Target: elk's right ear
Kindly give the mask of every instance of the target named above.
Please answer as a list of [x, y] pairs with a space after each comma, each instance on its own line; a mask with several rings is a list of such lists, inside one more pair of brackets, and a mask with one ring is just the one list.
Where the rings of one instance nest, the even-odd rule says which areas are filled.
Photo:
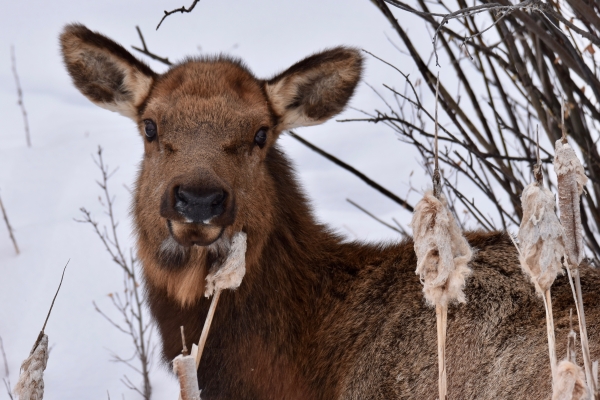
[[133, 56], [120, 45], [100, 34], [91, 31], [79, 23], [66, 26], [60, 37], [61, 49], [66, 66], [75, 86], [90, 100], [101, 107], [114, 111], [136, 120], [139, 107], [147, 97], [156, 75], [148, 66]]
[[362, 58], [359, 51], [352, 48], [338, 47], [310, 56], [295, 64], [284, 72], [266, 82], [266, 91], [274, 111], [279, 117], [279, 124], [282, 130], [303, 126], [308, 126], [322, 123], [342, 111], [352, 95], [361, 75], [362, 69]]

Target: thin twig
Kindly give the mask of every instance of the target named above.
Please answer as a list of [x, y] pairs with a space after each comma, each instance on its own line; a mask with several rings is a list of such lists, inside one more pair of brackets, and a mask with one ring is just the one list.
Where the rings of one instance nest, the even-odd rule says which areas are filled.
[[8, 230], [9, 236], [12, 242], [15, 249], [17, 255], [20, 254], [20, 251], [15, 238], [12, 227], [9, 222], [7, 214], [2, 201], [1, 196], [0, 199], [0, 208], [2, 212], [4, 220]]
[[405, 231], [403, 232], [395, 227], [391, 225], [380, 219], [373, 214], [368, 211], [351, 200], [350, 199], [346, 199], [347, 203], [348, 202], [352, 205], [378, 222], [383, 225], [387, 227], [404, 236], [407, 236]]
[[70, 258], [63, 269], [63, 270], [59, 284], [52, 301], [41, 331], [40, 332], [31, 350], [30, 354], [32, 354], [38, 346], [43, 337], [45, 333], [45, 329], [55, 302], [63, 282], [65, 272], [68, 265], [70, 261]]
[[158, 30], [165, 18], [172, 14], [179, 12], [184, 13], [190, 13], [194, 8], [199, 1], [200, 0], [194, 0], [193, 4], [188, 8], [185, 8], [185, 6], [180, 7], [180, 8], [169, 11], [164, 10], [164, 15], [157, 26], [156, 30]]
[[362, 173], [351, 166], [332, 155], [319, 148], [296, 134], [292, 131], [288, 131], [289, 135], [312, 150], [355, 175], [368, 185], [394, 201], [410, 212], [414, 212], [414, 207], [407, 202], [375, 182]]
[[135, 50], [149, 57], [166, 65], [171, 66], [172, 62], [169, 61], [167, 57], [161, 57], [149, 51], [146, 45], [144, 38], [140, 29], [139, 26], [135, 26], [142, 43], [143, 48], [141, 49], [137, 47], [132, 45], [131, 47]]
[[142, 376], [143, 382], [141, 389], [135, 385], [125, 376], [121, 381], [130, 389], [142, 395], [145, 400], [150, 400], [152, 392], [152, 387], [149, 374], [151, 365], [152, 351], [151, 346], [152, 330], [148, 331], [150, 325], [145, 322], [146, 315], [143, 305], [143, 301], [139, 293], [140, 289], [136, 276], [136, 265], [137, 261], [131, 251], [129, 259], [125, 256], [126, 253], [121, 246], [117, 231], [118, 223], [113, 210], [114, 198], [109, 192], [108, 181], [117, 170], [110, 171], [109, 167], [104, 163], [102, 147], [99, 147], [94, 161], [100, 170], [102, 178], [98, 183], [103, 192], [103, 198], [99, 199], [108, 214], [110, 226], [108, 230], [106, 226], [100, 228], [99, 223], [93, 219], [91, 213], [82, 207], [83, 219], [75, 221], [90, 224], [110, 255], [112, 259], [122, 270], [124, 274], [123, 283], [123, 298], [117, 293], [110, 296], [112, 303], [123, 317], [124, 325], [120, 325], [110, 318], [93, 302], [95, 308], [109, 323], [122, 332], [130, 336], [135, 352], [133, 357], [139, 360], [140, 368], [135, 367], [129, 360], [113, 354], [113, 361], [124, 363]]
[[439, 167], [438, 160], [438, 129], [439, 125], [438, 120], [438, 108], [439, 86], [439, 72], [438, 72], [436, 84], [435, 105], [435, 110], [434, 133], [434, 170], [432, 178], [433, 186], [433, 193], [435, 197], [439, 199], [441, 192], [441, 183]]
[[8, 378], [10, 374], [9, 372], [9, 368], [7, 360], [7, 358], [3, 344], [3, 340], [1, 336], [0, 337], [0, 351], [2, 355], [3, 359], [4, 366], [5, 370], [5, 378]]
[[19, 77], [17, 72], [15, 51], [14, 50], [14, 46], [11, 46], [11, 53], [12, 69], [16, 84], [17, 90], [18, 100], [18, 104], [20, 107], [22, 112], [24, 123], [27, 146], [31, 148], [31, 143], [29, 127], [27, 112], [26, 111], [23, 100], [23, 94], [20, 83]]
[[49, 318], [54, 305], [56, 299], [62, 285], [66, 269], [70, 261], [70, 258], [63, 269], [60, 282], [55, 294], [51, 303], [51, 305], [44, 323], [41, 332], [43, 333], [47, 324]]
[[12, 395], [10, 380], [9, 382], [8, 378], [3, 378], [3, 381], [7, 392], [10, 399], [10, 400], [14, 400], [13, 393]]

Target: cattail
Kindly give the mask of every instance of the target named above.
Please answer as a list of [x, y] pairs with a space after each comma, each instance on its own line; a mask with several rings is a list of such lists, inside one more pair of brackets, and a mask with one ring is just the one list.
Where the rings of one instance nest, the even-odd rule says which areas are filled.
[[436, 90], [434, 154], [433, 190], [426, 192], [423, 198], [416, 204], [411, 225], [413, 231], [414, 247], [417, 258], [417, 264], [416, 273], [420, 276], [426, 301], [436, 308], [437, 336], [438, 340], [438, 378], [439, 400], [447, 399], [447, 381], [445, 351], [448, 305], [452, 302], [465, 302], [466, 298], [463, 291], [466, 278], [472, 273], [468, 265], [472, 257], [472, 251], [453, 216], [448, 208], [447, 202], [441, 190], [440, 173], [438, 163], [438, 126], [437, 111], [439, 88], [439, 75]]
[[534, 168], [535, 181], [525, 187], [521, 196], [523, 216], [519, 230], [519, 258], [522, 269], [530, 278], [535, 287], [536, 291], [543, 299], [546, 313], [547, 331], [549, 354], [553, 383], [556, 378], [557, 366], [557, 360], [555, 346], [555, 338], [550, 287], [558, 274], [562, 272], [561, 260], [565, 254], [565, 240], [563, 230], [555, 211], [555, 198], [551, 191], [543, 187], [543, 177], [539, 151], [539, 136], [538, 134], [537, 153], [537, 163]]
[[235, 289], [239, 287], [245, 274], [245, 256], [247, 244], [247, 235], [243, 232], [238, 232], [233, 236], [231, 246], [228, 253], [227, 258], [223, 264], [212, 268], [206, 279], [205, 297], [209, 297], [216, 292], [225, 289]]
[[247, 246], [247, 234], [241, 231], [234, 234], [230, 248], [226, 259], [221, 266], [212, 267], [206, 279], [205, 297], [213, 296], [211, 303], [198, 344], [198, 350], [196, 356], [196, 369], [198, 368], [217, 304], [222, 290], [227, 289], [235, 289], [239, 287], [246, 272], [245, 263], [245, 257]]
[[558, 273], [562, 272], [562, 265], [561, 260], [565, 253], [565, 249], [563, 229], [555, 212], [555, 199], [551, 191], [541, 186], [536, 181], [525, 187], [522, 194], [522, 200], [523, 216], [518, 236], [520, 247], [520, 263], [523, 270], [527, 273], [539, 294], [543, 297], [546, 291], [550, 289]]
[[560, 220], [565, 231], [565, 235], [566, 253], [568, 257], [568, 264], [570, 268], [577, 267], [583, 258], [584, 254], [583, 228], [582, 228], [580, 212], [580, 197], [588, 180], [583, 167], [580, 162], [574, 151], [568, 143], [558, 140], [555, 145], [555, 152], [554, 167], [557, 174], [560, 216]]
[[578, 267], [584, 256], [583, 232], [580, 211], [580, 197], [588, 180], [584, 169], [574, 151], [567, 141], [564, 120], [564, 103], [562, 109], [562, 138], [555, 143], [555, 155], [554, 166], [558, 182], [560, 217], [565, 233], [566, 260], [567, 270], [572, 289], [578, 316], [583, 358], [587, 383], [592, 393], [596, 392], [596, 385], [591, 363], [581, 286]]
[[472, 256], [472, 251], [448, 207], [444, 195], [440, 193], [440, 199], [434, 197], [432, 191], [428, 191], [423, 198], [417, 203], [411, 224], [413, 230], [415, 251], [418, 260], [416, 272], [420, 277], [424, 287], [423, 292], [428, 304], [435, 306], [439, 305], [446, 307], [453, 301], [462, 303], [466, 301], [464, 291], [465, 281], [471, 272], [468, 264]]
[[181, 332], [183, 348], [182, 354], [177, 356], [173, 361], [173, 372], [177, 375], [180, 386], [180, 400], [201, 400], [196, 370], [195, 355], [188, 355], [184, 333], [184, 327], [181, 325]]
[[45, 333], [45, 329], [55, 302], [63, 282], [65, 272], [70, 260], [69, 260], [63, 269], [61, 279], [51, 304], [41, 331], [40, 331], [29, 356], [23, 362], [21, 366], [21, 373], [18, 381], [14, 389], [15, 394], [18, 395], [20, 400], [42, 400], [44, 391], [43, 373], [46, 368], [49, 355], [48, 348], [48, 337]]
[[42, 334], [40, 339], [36, 341], [36, 345], [32, 350], [29, 357], [22, 362], [21, 369], [21, 373], [18, 381], [14, 389], [15, 394], [22, 400], [43, 400], [44, 388], [43, 373], [46, 367], [48, 359], [48, 335]]
[[585, 382], [585, 378], [583, 368], [566, 359], [558, 364], [554, 386], [552, 400], [587, 400], [591, 399], [590, 391]]
[[195, 359], [192, 355], [178, 355], [173, 361], [173, 372], [177, 375], [180, 386], [180, 400], [200, 400], [200, 391], [198, 387], [198, 381], [196, 372]]

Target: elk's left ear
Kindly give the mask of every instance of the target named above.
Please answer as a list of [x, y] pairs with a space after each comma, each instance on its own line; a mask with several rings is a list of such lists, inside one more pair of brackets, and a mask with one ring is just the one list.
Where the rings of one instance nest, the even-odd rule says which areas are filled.
[[266, 91], [273, 108], [280, 118], [280, 125], [283, 130], [291, 129], [296, 127], [320, 124], [342, 111], [352, 95], [361, 75], [362, 69], [362, 58], [358, 50], [350, 48], [338, 47], [311, 56], [297, 63], [284, 72], [266, 82]]
[[156, 75], [148, 66], [136, 58], [121, 46], [103, 35], [91, 31], [84, 26], [79, 24], [66, 25], [60, 39], [63, 57], [66, 66], [75, 86], [89, 99], [94, 103], [102, 107], [136, 120], [138, 108], [147, 97]]

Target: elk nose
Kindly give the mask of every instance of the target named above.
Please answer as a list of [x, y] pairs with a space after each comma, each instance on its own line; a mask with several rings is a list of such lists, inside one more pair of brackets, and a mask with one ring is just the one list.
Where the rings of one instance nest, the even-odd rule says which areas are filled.
[[222, 189], [202, 189], [180, 186], [174, 187], [174, 207], [176, 211], [184, 217], [192, 222], [199, 223], [209, 223], [212, 218], [222, 215], [225, 210], [225, 201], [227, 198], [227, 193]]

